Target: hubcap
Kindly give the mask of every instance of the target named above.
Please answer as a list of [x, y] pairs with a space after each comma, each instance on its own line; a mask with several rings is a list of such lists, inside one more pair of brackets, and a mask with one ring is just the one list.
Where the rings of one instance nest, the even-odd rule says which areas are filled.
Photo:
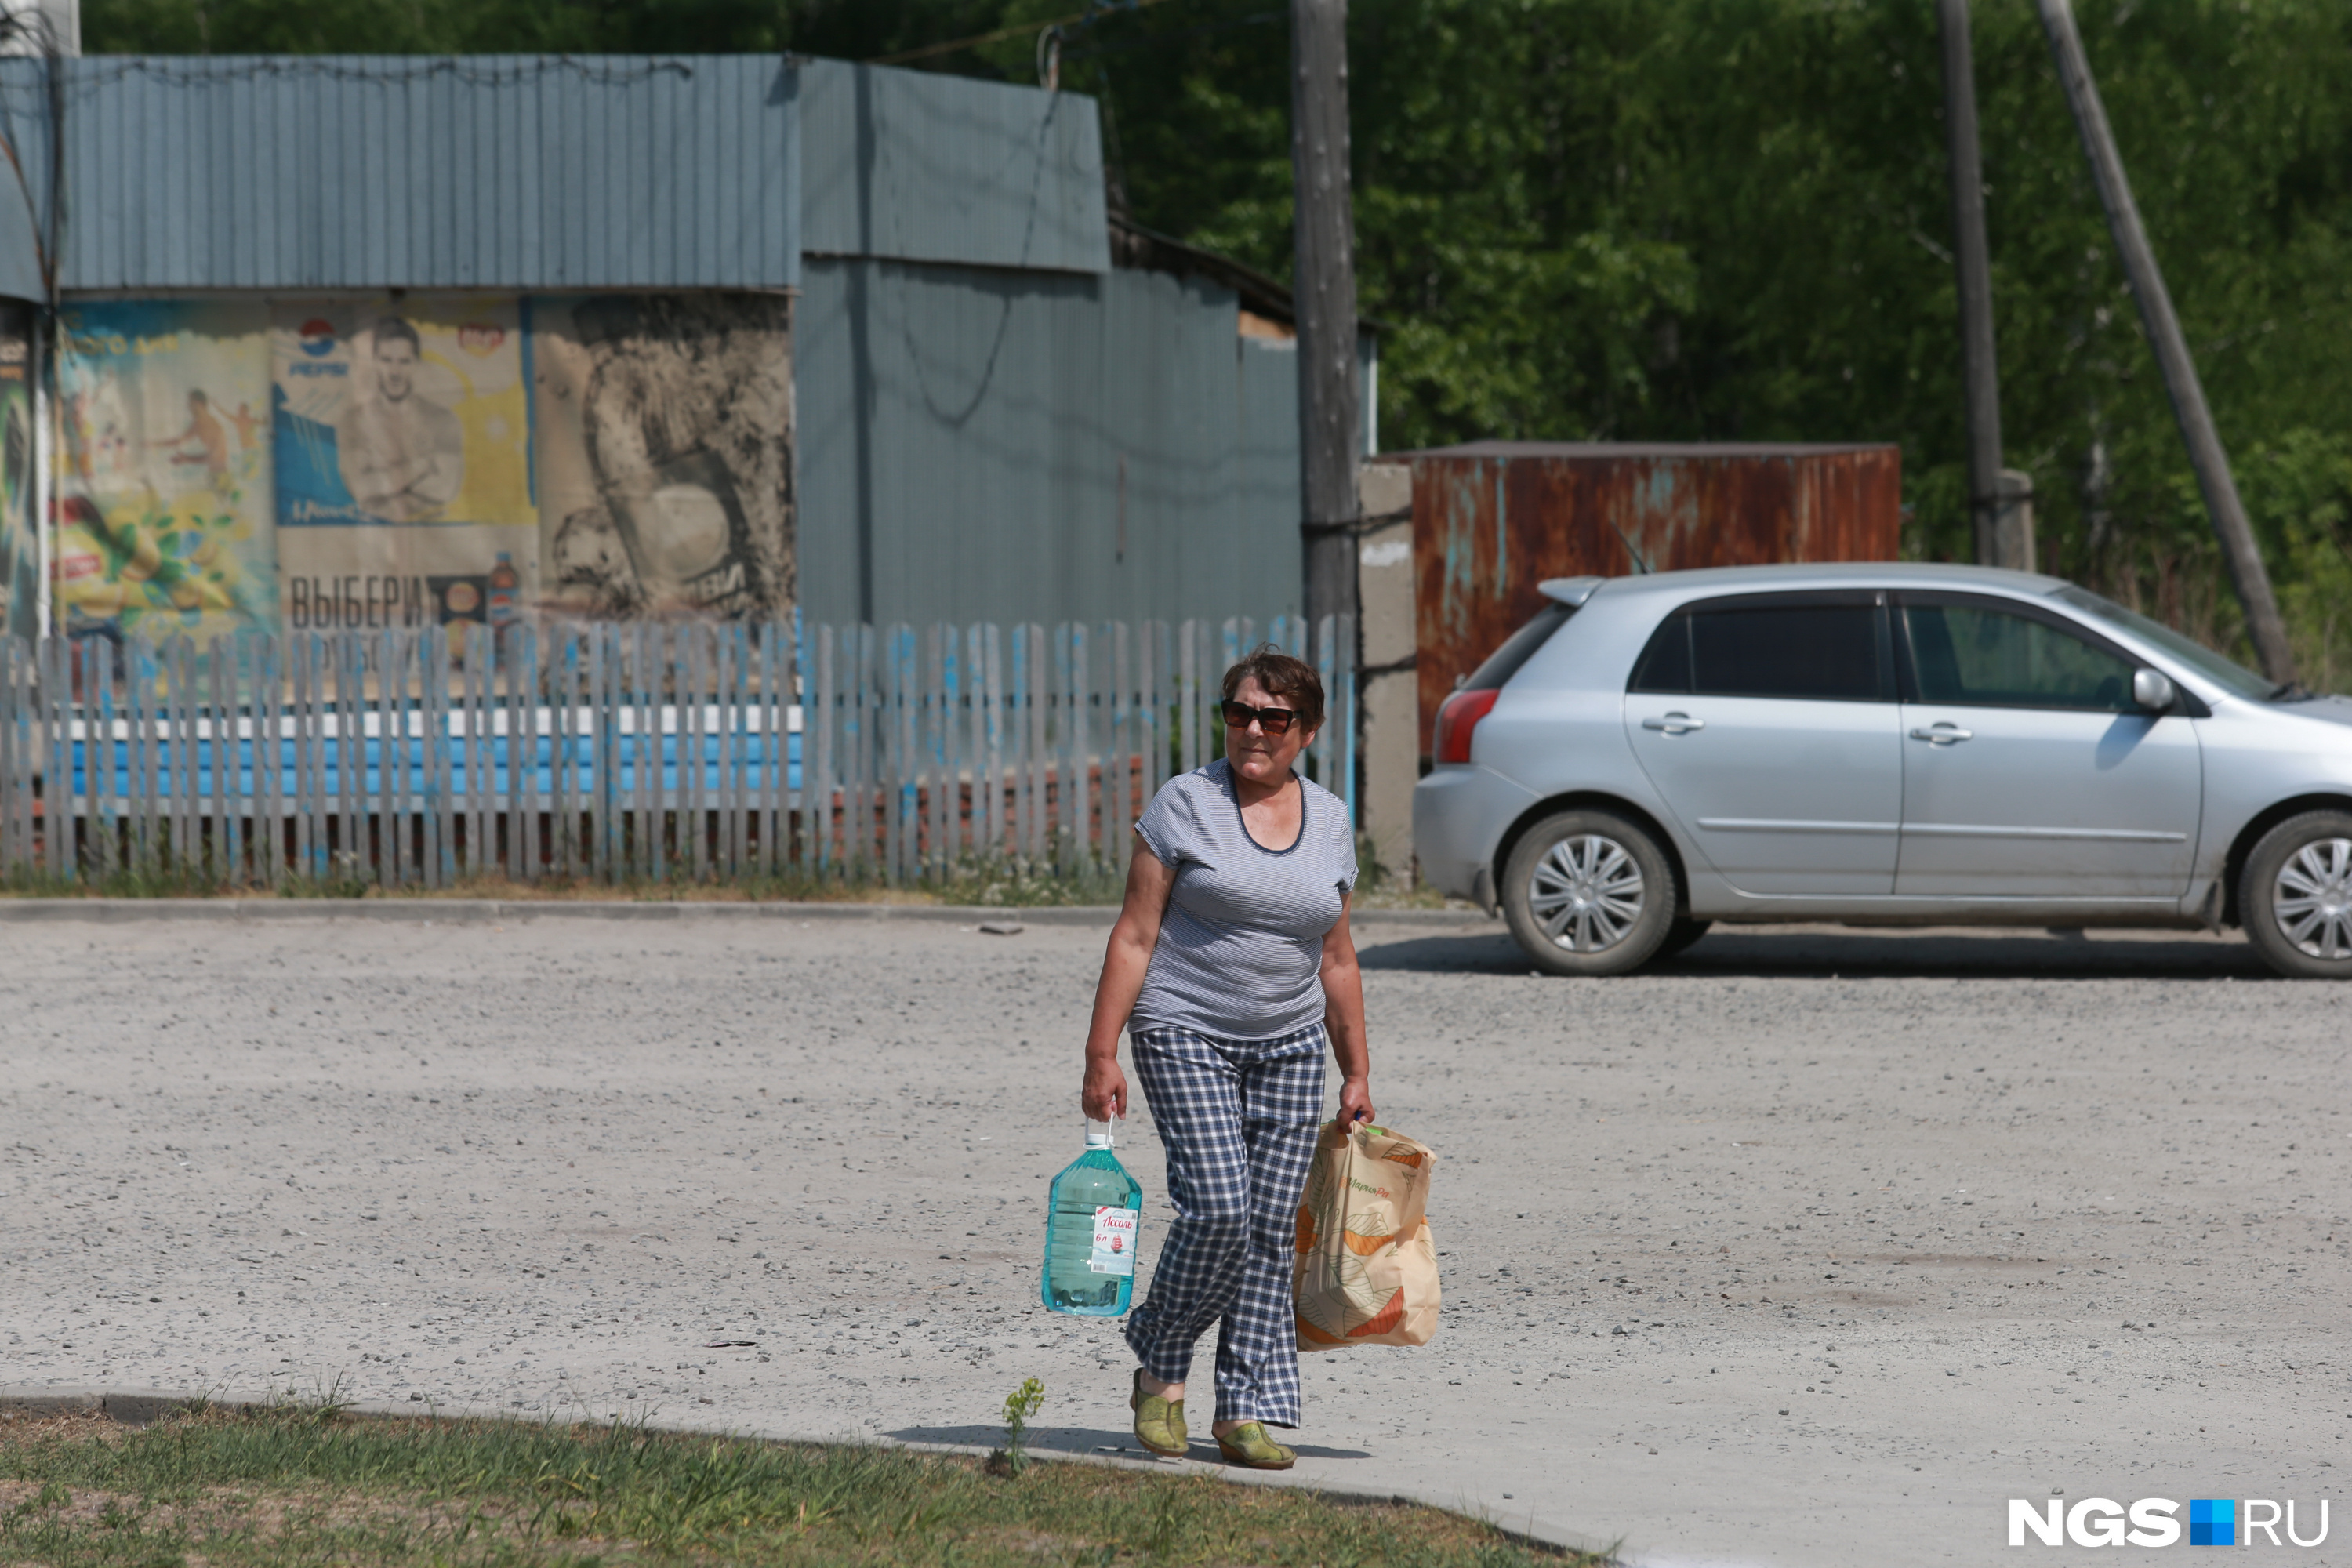
[[2339, 961], [2352, 958], [2352, 839], [2340, 838], [2316, 840], [2300, 847], [2279, 870], [2273, 887], [2273, 911], [2283, 934], [2307, 957]]
[[1551, 846], [1535, 868], [1529, 888], [1529, 906], [1537, 922], [1549, 940], [1570, 952], [1590, 953], [1604, 951], [1622, 942], [1639, 919], [1643, 907], [1646, 887], [1638, 865], [1622, 845], [1605, 836], [1586, 834], [1569, 837]]

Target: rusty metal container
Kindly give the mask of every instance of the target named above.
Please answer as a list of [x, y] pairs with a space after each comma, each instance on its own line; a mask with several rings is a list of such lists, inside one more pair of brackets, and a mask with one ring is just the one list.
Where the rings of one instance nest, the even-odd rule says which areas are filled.
[[1481, 443], [1383, 456], [1412, 464], [1417, 670], [1422, 752], [1427, 755], [1434, 713], [1456, 683], [1540, 607], [1539, 582], [1549, 578], [1730, 565], [1895, 558], [1900, 530], [1900, 450], [1892, 445]]

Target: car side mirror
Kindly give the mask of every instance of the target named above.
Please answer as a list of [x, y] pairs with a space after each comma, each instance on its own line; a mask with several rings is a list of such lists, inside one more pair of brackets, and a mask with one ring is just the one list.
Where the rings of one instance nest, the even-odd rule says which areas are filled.
[[2141, 708], [2156, 711], [2164, 711], [2172, 708], [2177, 699], [2176, 689], [2171, 679], [2162, 672], [2151, 668], [2143, 667], [2136, 669], [2132, 682], [2132, 694], [2135, 703]]

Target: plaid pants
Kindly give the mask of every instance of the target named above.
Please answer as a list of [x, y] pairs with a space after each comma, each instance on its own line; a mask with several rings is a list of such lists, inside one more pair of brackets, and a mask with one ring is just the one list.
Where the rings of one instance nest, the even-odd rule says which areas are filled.
[[1326, 1030], [1320, 1023], [1291, 1035], [1262, 1041], [1221, 1040], [1183, 1029], [1146, 1026], [1130, 1031], [1131, 1055], [1167, 1158], [1168, 1192], [1177, 1215], [1160, 1254], [1147, 1299], [1129, 1317], [1124, 1336], [1150, 1376], [1171, 1382], [1186, 1380], [1198, 1336], [1218, 1321], [1215, 1419], [1293, 1427], [1299, 1422], [1300, 1391], [1292, 1292], [1296, 1214], [1311, 1163], [1322, 1107]]

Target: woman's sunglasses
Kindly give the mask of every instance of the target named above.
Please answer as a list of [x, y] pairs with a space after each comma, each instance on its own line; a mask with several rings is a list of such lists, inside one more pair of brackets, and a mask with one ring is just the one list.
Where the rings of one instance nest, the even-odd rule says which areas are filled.
[[1255, 708], [1236, 700], [1227, 700], [1220, 704], [1224, 724], [1233, 729], [1245, 729], [1255, 720], [1261, 727], [1263, 733], [1271, 738], [1286, 735], [1298, 716], [1293, 710], [1277, 708]]

